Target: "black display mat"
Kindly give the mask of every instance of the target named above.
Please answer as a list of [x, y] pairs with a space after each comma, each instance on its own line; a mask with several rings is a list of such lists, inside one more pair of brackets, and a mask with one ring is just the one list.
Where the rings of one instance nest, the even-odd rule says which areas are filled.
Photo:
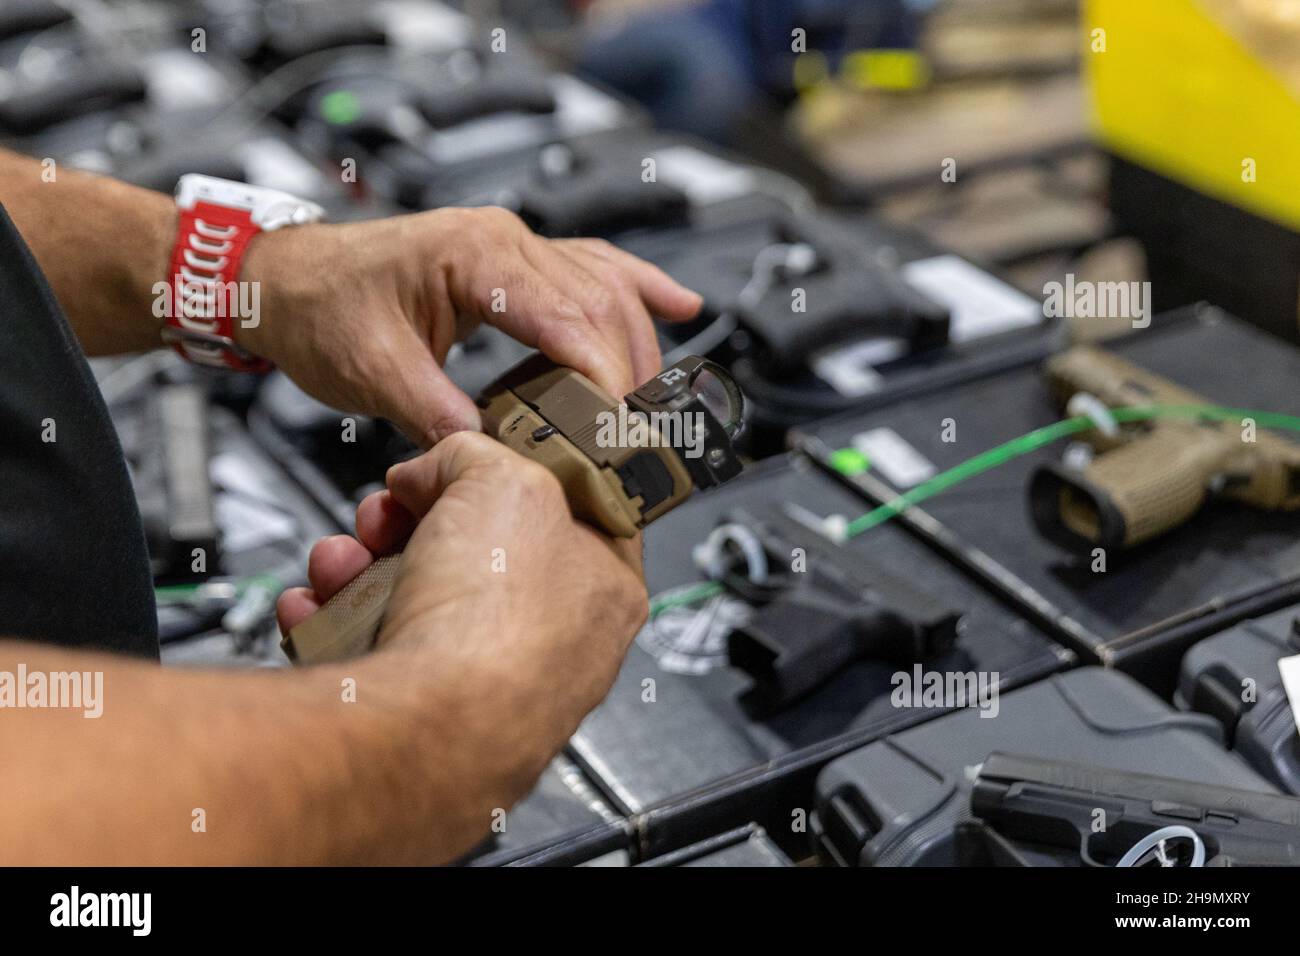
[[[1185, 526], [1124, 554], [1109, 554], [1107, 573], [1101, 574], [1040, 537], [1030, 523], [1026, 491], [1029, 475], [1038, 464], [1059, 459], [1064, 443], [1035, 452], [948, 490], [918, 506], [933, 522], [911, 523], [914, 531], [957, 560], [980, 564], [990, 586], [1011, 593], [1070, 646], [1101, 663], [1125, 668], [1161, 691], [1171, 689], [1179, 653], [1195, 640], [1242, 618], [1293, 600], [1300, 578], [1300, 514], [1263, 513], [1231, 502], [1212, 502]], [[1300, 350], [1210, 307], [1197, 307], [1157, 318], [1151, 327], [1107, 344], [1107, 348], [1218, 403], [1253, 410], [1300, 414]], [[1059, 418], [1036, 369], [1031, 366], [865, 415], [839, 417], [799, 431], [792, 442], [823, 461], [829, 451], [849, 446], [856, 434], [880, 427], [890, 428], [941, 470]], [[878, 473], [857, 484], [865, 499], [891, 492]], [[943, 419], [956, 421], [957, 442], [942, 441]]]
[[[583, 722], [568, 749], [619, 811], [633, 815], [725, 779], [755, 772], [779, 775], [786, 759], [802, 764], [802, 756], [835, 741], [847, 748], [945, 712], [941, 709], [897, 708], [890, 702], [891, 677], [901, 668], [881, 661], [862, 661], [852, 665], [802, 701], [765, 719], [750, 719], [737, 698], [750, 685], [748, 676], [724, 664], [699, 676], [665, 670], [649, 636], [653, 621], [637, 640], [606, 700]], [[965, 612], [963, 630], [954, 649], [924, 663], [927, 671], [998, 671], [1003, 689], [1023, 684], [1073, 663], [1074, 657], [970, 577], [936, 555], [902, 528], [888, 527], [852, 543], [850, 553], [889, 570]], [[653, 525], [646, 534], [646, 573], [652, 595], [703, 580], [690, 554], [726, 511], [739, 507], [756, 512], [766, 505], [793, 502], [819, 515], [856, 515], [861, 501], [800, 457], [784, 456], [759, 463], [726, 487], [697, 497]], [[642, 699], [647, 680], [654, 680], [654, 702]]]

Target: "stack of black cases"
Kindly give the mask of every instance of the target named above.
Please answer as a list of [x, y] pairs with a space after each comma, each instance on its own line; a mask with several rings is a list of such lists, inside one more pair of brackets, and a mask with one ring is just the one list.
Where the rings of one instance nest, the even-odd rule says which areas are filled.
[[[992, 720], [973, 710], [961, 711], [879, 740], [829, 764], [817, 778], [817, 809], [814, 825], [818, 848], [827, 861], [846, 866], [956, 865], [974, 862], [961, 856], [960, 826], [970, 821], [971, 783], [982, 762], [994, 751], [1089, 765], [1269, 793], [1278, 791], [1237, 756], [1223, 748], [1221, 726], [1207, 715], [1179, 713], [1124, 673], [1086, 666], [1004, 695]], [[1082, 865], [1078, 853], [1057, 853], [1025, 846], [1020, 852], [1029, 865]]]
[[[942, 710], [893, 704], [891, 697], [898, 666], [869, 660], [855, 662], [803, 700], [766, 717], [753, 717], [738, 700], [750, 684], [748, 676], [728, 665], [725, 647], [733, 598], [717, 597], [702, 606], [672, 609], [653, 618], [640, 633], [607, 699], [585, 720], [570, 742], [568, 754], [618, 817], [636, 821], [633, 859], [649, 859], [737, 826], [757, 821], [794, 856], [807, 855], [807, 835], [790, 823], [807, 815], [812, 774], [830, 759], [892, 731], [930, 719]], [[905, 570], [914, 584], [965, 613], [955, 648], [923, 664], [926, 672], [979, 672], [996, 680], [1000, 691], [1026, 684], [1072, 664], [1074, 657], [963, 572], [936, 556], [903, 529], [885, 525], [847, 543], [845, 560]], [[739, 507], [753, 514], [774, 508], [806, 515], [855, 517], [862, 503], [802, 458], [784, 456], [758, 463], [729, 485], [691, 500], [646, 532], [646, 572], [651, 594], [662, 598], [704, 580], [692, 561], [692, 550], [725, 515]], [[495, 861], [574, 862], [627, 838], [628, 825], [613, 822], [575, 833], [523, 853], [493, 856]]]
[[1300, 607], [1291, 607], [1266, 616], [1245, 621], [1192, 647], [1183, 658], [1174, 702], [1181, 708], [1206, 713], [1220, 721], [1230, 748], [1273, 784], [1290, 793], [1300, 793], [1300, 739], [1293, 710], [1300, 704], [1294, 684], [1288, 692], [1280, 667], [1293, 668], [1297, 662], [1281, 663], [1300, 654]]
[[[620, 818], [509, 857], [523, 863], [583, 862], [613, 850], [648, 861], [755, 821], [794, 859], [815, 851], [827, 861], [850, 864], [963, 863], [959, 824], [968, 819], [969, 778], [992, 750], [1000, 750], [1270, 792], [1297, 788], [1300, 748], [1276, 660], [1300, 649], [1289, 609], [1191, 645], [1239, 621], [1294, 603], [1300, 564], [1297, 518], [1214, 502], [1185, 527], [1120, 557], [1098, 575], [1036, 536], [1027, 514], [1025, 484], [1031, 466], [1061, 453], [1049, 447], [938, 495], [915, 513], [878, 526], [844, 545], [855, 561], [908, 571], [912, 581], [962, 608], [966, 620], [955, 651], [925, 664], [927, 672], [998, 672], [1000, 697], [995, 720], [970, 707], [950, 713], [894, 707], [889, 698], [890, 665], [859, 661], [801, 702], [767, 717], [752, 716], [739, 702], [749, 678], [726, 663], [727, 608], [722, 598], [702, 626], [699, 607], [674, 608], [655, 617], [642, 631], [610, 694], [569, 742], [568, 754]], [[691, 550], [729, 511], [780, 508], [809, 520], [856, 516], [921, 479], [889, 481], [922, 461], [931, 474], [1060, 417], [1032, 364], [866, 413], [829, 420], [795, 435], [800, 452], [756, 463], [732, 485], [689, 502], [647, 533], [647, 573], [652, 595], [662, 598], [701, 580]], [[1107, 348], [1214, 401], [1240, 408], [1296, 413], [1300, 405], [1269, 386], [1300, 374], [1300, 353], [1215, 310], [1204, 307], [1158, 318], [1151, 329], [1107, 344]], [[870, 434], [873, 469], [853, 478], [831, 466], [834, 450], [859, 445]], [[1071, 855], [1028, 850], [1031, 862], [1073, 864]], [[956, 421], [957, 442], [943, 442], [944, 419]], [[1253, 681], [1254, 700], [1240, 700], [1245, 680]], [[1177, 710], [1165, 702], [1178, 682]], [[1110, 664], [1069, 670], [1078, 662]]]

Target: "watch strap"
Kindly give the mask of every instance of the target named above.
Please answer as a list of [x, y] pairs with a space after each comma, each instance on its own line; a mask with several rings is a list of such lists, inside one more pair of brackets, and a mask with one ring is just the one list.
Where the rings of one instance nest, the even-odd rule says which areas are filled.
[[[234, 341], [235, 322], [256, 324], [260, 318], [254, 312], [259, 300], [239, 280], [243, 259], [252, 240], [261, 232], [318, 221], [325, 215], [322, 207], [279, 190], [189, 173], [179, 180], [176, 195], [179, 218], [177, 236], [169, 263], [163, 339], [186, 358], [196, 363], [242, 371], [268, 371], [272, 363], [243, 349]], [[251, 303], [254, 315], [247, 314]]]
[[238, 278], [246, 249], [261, 228], [252, 221], [251, 211], [198, 200], [190, 209], [181, 208], [177, 236], [169, 266], [170, 304], [164, 337], [183, 357], [200, 364], [243, 371], [262, 372], [271, 369], [271, 363], [240, 348], [234, 341], [234, 322], [244, 321]]

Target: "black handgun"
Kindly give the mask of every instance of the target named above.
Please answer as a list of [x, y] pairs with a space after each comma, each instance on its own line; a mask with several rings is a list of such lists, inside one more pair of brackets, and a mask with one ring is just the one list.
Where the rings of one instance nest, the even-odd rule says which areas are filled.
[[[554, 113], [557, 101], [545, 72], [496, 67], [481, 69], [462, 83], [445, 86], [434, 86], [422, 92], [418, 104], [420, 111], [433, 128], [444, 129], [476, 119], [500, 113], [513, 112], [541, 115]], [[484, 65], [492, 63], [492, 58], [487, 58]]]
[[[896, 269], [881, 264], [871, 243], [831, 215], [785, 213], [755, 221], [730, 220], [692, 230], [686, 236], [673, 236], [670, 247], [648, 246], [649, 257], [685, 286], [699, 291], [705, 298], [705, 315], [732, 314], [752, 340], [747, 350], [766, 378], [784, 380], [804, 373], [814, 352], [875, 336], [899, 339], [910, 355], [944, 347], [950, 342], [950, 310], [907, 284]], [[811, 250], [809, 259], [795, 267], [773, 255], [778, 248], [797, 246]], [[796, 294], [803, 305], [795, 310]]]
[[878, 567], [869, 565], [820, 534], [774, 509], [760, 518], [740, 510], [730, 512], [724, 521], [752, 533], [766, 556], [767, 571], [762, 580], [754, 581], [741, 547], [732, 550], [723, 579], [727, 587], [756, 608], [749, 622], [728, 635], [728, 654], [731, 665], [748, 673], [755, 683], [742, 702], [759, 713], [776, 711], [802, 698], [855, 660], [875, 659], [906, 666], [948, 650], [956, 639], [961, 613]]
[[[943, 347], [949, 343], [950, 311], [907, 284], [896, 271], [875, 261], [867, 244], [827, 216], [788, 216], [783, 218], [777, 226], [777, 241], [788, 244], [806, 244], [814, 250], [814, 267], [803, 276], [779, 276], [755, 303], [737, 302], [738, 315], [744, 326], [761, 340], [760, 362], [774, 375], [795, 373], [803, 368], [813, 352], [875, 335], [903, 339], [912, 353]], [[796, 289], [803, 289], [807, 311], [794, 313], [791, 294]]]
[[[145, 403], [140, 439], [139, 463], [135, 475], [152, 568], [156, 579], [181, 581], [203, 578], [220, 570], [220, 533], [215, 514], [215, 499], [210, 474], [211, 444], [208, 398], [202, 386], [191, 383], [164, 385], [152, 391]], [[202, 561], [196, 564], [201, 551]]]
[[1000, 834], [1010, 839], [1079, 851], [1083, 863], [1090, 866], [1129, 865], [1300, 866], [1300, 798], [1024, 756], [993, 753], [983, 764], [972, 790], [971, 811]]
[[566, 144], [553, 144], [540, 151], [533, 175], [517, 189], [517, 212], [536, 232], [553, 237], [605, 235], [624, 230], [685, 222], [690, 214], [690, 202], [686, 194], [669, 183], [658, 180], [643, 182], [639, 175], [628, 175], [627, 163], [621, 156], [607, 157], [595, 149], [576, 149]]
[[0, 91], [0, 129], [17, 134], [34, 134], [59, 122], [145, 99], [146, 88], [142, 72], [134, 65], [103, 55], [74, 50], [77, 57], [76, 68], [58, 71], [52, 78], [36, 80], [22, 77], [6, 84]]

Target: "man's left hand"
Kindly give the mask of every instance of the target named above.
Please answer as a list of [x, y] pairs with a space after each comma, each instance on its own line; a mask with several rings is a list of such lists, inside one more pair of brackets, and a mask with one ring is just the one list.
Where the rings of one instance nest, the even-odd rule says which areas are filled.
[[240, 345], [275, 362], [306, 391], [335, 408], [388, 418], [426, 448], [452, 432], [481, 428], [475, 403], [449, 380], [441, 368], [450, 347], [480, 323], [493, 325], [517, 340], [578, 371], [618, 398], [658, 372], [661, 360], [651, 315], [670, 321], [686, 321], [697, 315], [702, 299], [653, 266], [599, 239], [547, 240], [536, 235], [514, 214], [499, 208], [449, 208], [369, 222], [307, 225], [264, 234], [251, 243], [242, 278], [260, 282], [261, 310], [256, 328], [235, 328]]

